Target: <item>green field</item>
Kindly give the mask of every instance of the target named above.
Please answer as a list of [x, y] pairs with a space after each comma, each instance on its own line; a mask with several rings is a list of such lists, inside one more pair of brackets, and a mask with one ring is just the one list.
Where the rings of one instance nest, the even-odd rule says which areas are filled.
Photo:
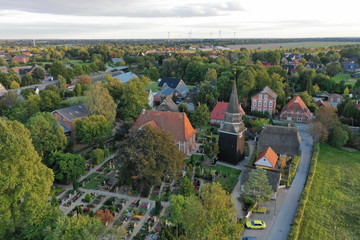
[[337, 82], [345, 81], [345, 85], [355, 85], [356, 81], [349, 81], [350, 78], [351, 80], [351, 74], [348, 74], [340, 73], [336, 75], [332, 78]]
[[350, 152], [334, 148], [326, 144], [321, 144], [321, 148], [318, 160], [313, 184], [309, 196], [305, 210], [298, 240], [320, 239], [333, 240], [344, 239], [360, 239], [360, 175], [360, 152]]

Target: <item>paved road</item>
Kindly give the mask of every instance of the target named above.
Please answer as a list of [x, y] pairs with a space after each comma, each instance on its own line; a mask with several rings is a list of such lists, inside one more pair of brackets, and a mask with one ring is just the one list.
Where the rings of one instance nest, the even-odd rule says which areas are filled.
[[297, 126], [300, 134], [302, 138], [301, 145], [301, 158], [297, 172], [293, 182], [278, 213], [267, 237], [266, 240], [286, 240], [290, 231], [290, 228], [296, 211], [301, 194], [307, 178], [310, 162], [312, 151], [312, 146], [313, 144], [311, 136], [307, 132], [307, 125], [298, 124]]
[[49, 81], [45, 80], [47, 81], [42, 81], [42, 83], [37, 84], [23, 87], [15, 89], [10, 89], [7, 91], [13, 91], [19, 93], [20, 93], [22, 89], [23, 90], [25, 89], [38, 87], [40, 91], [41, 90], [44, 90], [46, 86], [51, 84], [56, 85], [58, 81], [57, 80], [55, 81]]

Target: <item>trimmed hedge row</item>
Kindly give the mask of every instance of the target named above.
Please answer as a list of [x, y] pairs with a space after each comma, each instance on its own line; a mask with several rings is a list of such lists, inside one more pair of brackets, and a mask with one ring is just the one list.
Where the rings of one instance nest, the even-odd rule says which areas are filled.
[[291, 187], [290, 186], [292, 183], [296, 173], [300, 160], [300, 156], [294, 156], [292, 160], [291, 161], [289, 174], [288, 176], [287, 187]]
[[304, 212], [309, 195], [316, 169], [317, 162], [320, 149], [320, 147], [319, 143], [315, 143], [313, 147], [313, 152], [309, 170], [308, 176], [305, 187], [304, 187], [296, 212], [288, 238], [288, 240], [297, 240], [300, 232], [301, 223], [302, 221]]

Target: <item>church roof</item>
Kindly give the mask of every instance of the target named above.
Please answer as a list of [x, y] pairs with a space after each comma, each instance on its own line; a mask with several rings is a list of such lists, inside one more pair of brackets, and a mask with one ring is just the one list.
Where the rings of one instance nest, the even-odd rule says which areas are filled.
[[230, 98], [229, 104], [226, 112], [229, 113], [236, 114], [240, 114], [240, 112], [238, 98], [236, 83], [234, 80], [232, 91]]

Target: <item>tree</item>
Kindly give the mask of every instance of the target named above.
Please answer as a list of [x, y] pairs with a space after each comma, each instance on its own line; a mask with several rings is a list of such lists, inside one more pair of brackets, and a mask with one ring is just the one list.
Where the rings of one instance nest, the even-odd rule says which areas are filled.
[[86, 62], [90, 57], [89, 52], [85, 49], [83, 49], [79, 51], [78, 55], [80, 60], [83, 60], [81, 61]]
[[136, 78], [125, 84], [121, 84], [121, 94], [119, 99], [119, 103], [117, 107], [117, 110], [119, 114], [121, 119], [126, 120], [132, 120], [137, 118], [142, 109], [149, 109], [148, 102], [148, 93], [143, 89], [147, 86], [149, 82], [148, 78], [144, 78], [140, 79]]
[[31, 142], [30, 133], [22, 124], [16, 121], [8, 121], [0, 119], [0, 182], [1, 180], [0, 189], [0, 239], [11, 239], [20, 237], [21, 231], [33, 224], [40, 224], [43, 216], [47, 214], [45, 210], [50, 197], [50, 190], [53, 180], [53, 174], [51, 170], [41, 163], [41, 159], [35, 150]]
[[223, 72], [219, 78], [216, 85], [218, 92], [219, 96], [219, 100], [223, 101], [228, 102], [230, 97], [231, 91], [233, 84], [233, 80], [231, 80], [232, 73], [230, 72]]
[[43, 113], [38, 113], [30, 118], [27, 123], [26, 126], [30, 131], [33, 144], [36, 150], [42, 157], [46, 156], [50, 153], [57, 151], [61, 151], [65, 149], [67, 143], [67, 139], [64, 133], [63, 127], [59, 123], [55, 117], [51, 113], [45, 112], [41, 112]]
[[41, 101], [40, 102], [40, 110], [50, 112], [59, 108], [61, 103], [61, 100], [59, 95], [53, 91], [49, 90], [44, 90], [39, 93]]
[[10, 89], [15, 89], [20, 88], [20, 86], [18, 82], [14, 81], [13, 80], [10, 84]]
[[173, 195], [170, 202], [170, 209], [172, 220], [175, 224], [183, 228], [186, 239], [210, 240], [227, 239], [225, 240], [239, 239], [243, 226], [237, 223], [236, 214], [233, 201], [230, 195], [222, 188], [220, 183], [215, 182], [211, 184], [206, 184], [203, 186], [200, 198], [194, 195], [187, 197], [179, 195]]
[[337, 109], [333, 107], [330, 105], [323, 105], [325, 106], [321, 106], [317, 112], [315, 114], [317, 121], [320, 121], [325, 128], [329, 131], [333, 129], [338, 125], [339, 121], [339, 119], [337, 113]]
[[53, 152], [47, 160], [47, 164], [53, 169], [55, 175], [55, 179], [61, 183], [66, 184], [72, 182], [76, 190], [76, 183], [78, 178], [85, 172], [85, 159], [80, 155], [69, 153]]
[[80, 85], [79, 83], [75, 85], [75, 90], [74, 88], [75, 96], [81, 96], [82, 94], [82, 90], [81, 83]]
[[197, 108], [192, 116], [193, 124], [198, 128], [200, 128], [208, 124], [210, 119], [210, 114], [208, 106], [205, 104], [203, 104], [199, 103]]
[[82, 75], [78, 77], [78, 83], [82, 85], [82, 86], [85, 85], [90, 85], [92, 83], [92, 79], [87, 75]]
[[8, 64], [5, 58], [0, 57], [0, 66], [8, 66]]
[[52, 239], [69, 240], [94, 240], [98, 239], [99, 235], [104, 229], [104, 227], [99, 219], [90, 217], [89, 216], [79, 215], [80, 216], [70, 218], [66, 217], [65, 220], [65, 225], [62, 230], [60, 235]]
[[257, 169], [253, 170], [249, 173], [249, 177], [247, 181], [247, 182], [244, 183], [244, 187], [243, 196], [246, 201], [258, 202], [259, 201], [267, 201], [271, 198], [270, 197], [273, 192], [268, 179], [266, 172], [266, 170], [259, 168], [255, 168]]
[[312, 137], [313, 141], [316, 142], [320, 141], [322, 142], [326, 142], [328, 138], [328, 131], [320, 121], [314, 121], [316, 122], [311, 122], [308, 129], [309, 133]]
[[34, 81], [39, 82], [45, 78], [45, 72], [43, 68], [39, 67], [35, 67], [32, 72], [32, 77], [36, 80]]
[[340, 63], [338, 62], [333, 62], [326, 65], [326, 70], [328, 74], [328, 75], [333, 76], [334, 76], [340, 72], [342, 68]]
[[342, 128], [342, 126], [336, 126], [332, 132], [331, 139], [330, 143], [335, 147], [340, 148], [344, 146], [347, 142], [349, 139], [349, 135], [347, 131]]
[[273, 64], [274, 65], [279, 64], [279, 63], [281, 59], [281, 54], [277, 51], [269, 51], [265, 53], [265, 57], [266, 61]]
[[181, 194], [186, 197], [190, 196], [191, 195], [195, 194], [195, 189], [193, 184], [190, 179], [186, 176], [182, 179], [182, 180], [180, 184], [180, 194]]
[[237, 81], [237, 86], [241, 88], [239, 92], [239, 95], [243, 98], [247, 99], [250, 93], [255, 89], [256, 83], [255, 76], [254, 72], [250, 69], [247, 69], [245, 70], [239, 74]]
[[116, 111], [116, 107], [113, 99], [109, 93], [109, 92], [100, 82], [96, 82], [91, 86], [89, 90], [85, 92], [85, 104], [89, 112], [93, 115], [102, 115], [110, 122], [108, 123], [113, 123], [115, 120]]
[[216, 82], [217, 80], [217, 74], [216, 70], [217, 69], [209, 68], [206, 73], [204, 79], [205, 82]]
[[50, 72], [52, 76], [56, 79], [58, 78], [58, 75], [62, 75], [66, 70], [65, 66], [59, 61], [55, 61], [52, 65], [50, 69]]
[[145, 126], [145, 127], [131, 134], [123, 141], [122, 145], [119, 149], [120, 153], [117, 158], [120, 180], [121, 183], [132, 183], [133, 186], [137, 188], [149, 189], [153, 185], [160, 185], [163, 179], [168, 176], [171, 177], [175, 176], [184, 166], [184, 154], [180, 152], [173, 138], [166, 132], [159, 129]]
[[21, 84], [22, 86], [26, 86], [35, 84], [35, 82], [32, 76], [30, 76], [32, 75], [28, 73], [22, 77], [21, 80]]
[[109, 121], [102, 115], [92, 115], [92, 116], [85, 118], [81, 120], [76, 120], [75, 124], [76, 134], [77, 138], [79, 139], [81, 143], [93, 144], [96, 143], [102, 145], [103, 145], [105, 141], [111, 134], [112, 127]]
[[106, 209], [102, 210], [98, 210], [96, 213], [96, 217], [100, 219], [105, 226], [107, 226], [108, 223], [114, 220], [114, 217], [111, 213], [109, 209]]
[[200, 91], [198, 96], [199, 102], [200, 102], [207, 105], [211, 107], [211, 108], [214, 107], [218, 99], [218, 93], [215, 87], [214, 87], [209, 84], [202, 84], [200, 87]]
[[123, 226], [113, 226], [110, 230], [108, 235], [107, 235], [109, 238], [109, 240], [121, 240], [125, 239], [125, 238], [128, 234], [126, 228]]

